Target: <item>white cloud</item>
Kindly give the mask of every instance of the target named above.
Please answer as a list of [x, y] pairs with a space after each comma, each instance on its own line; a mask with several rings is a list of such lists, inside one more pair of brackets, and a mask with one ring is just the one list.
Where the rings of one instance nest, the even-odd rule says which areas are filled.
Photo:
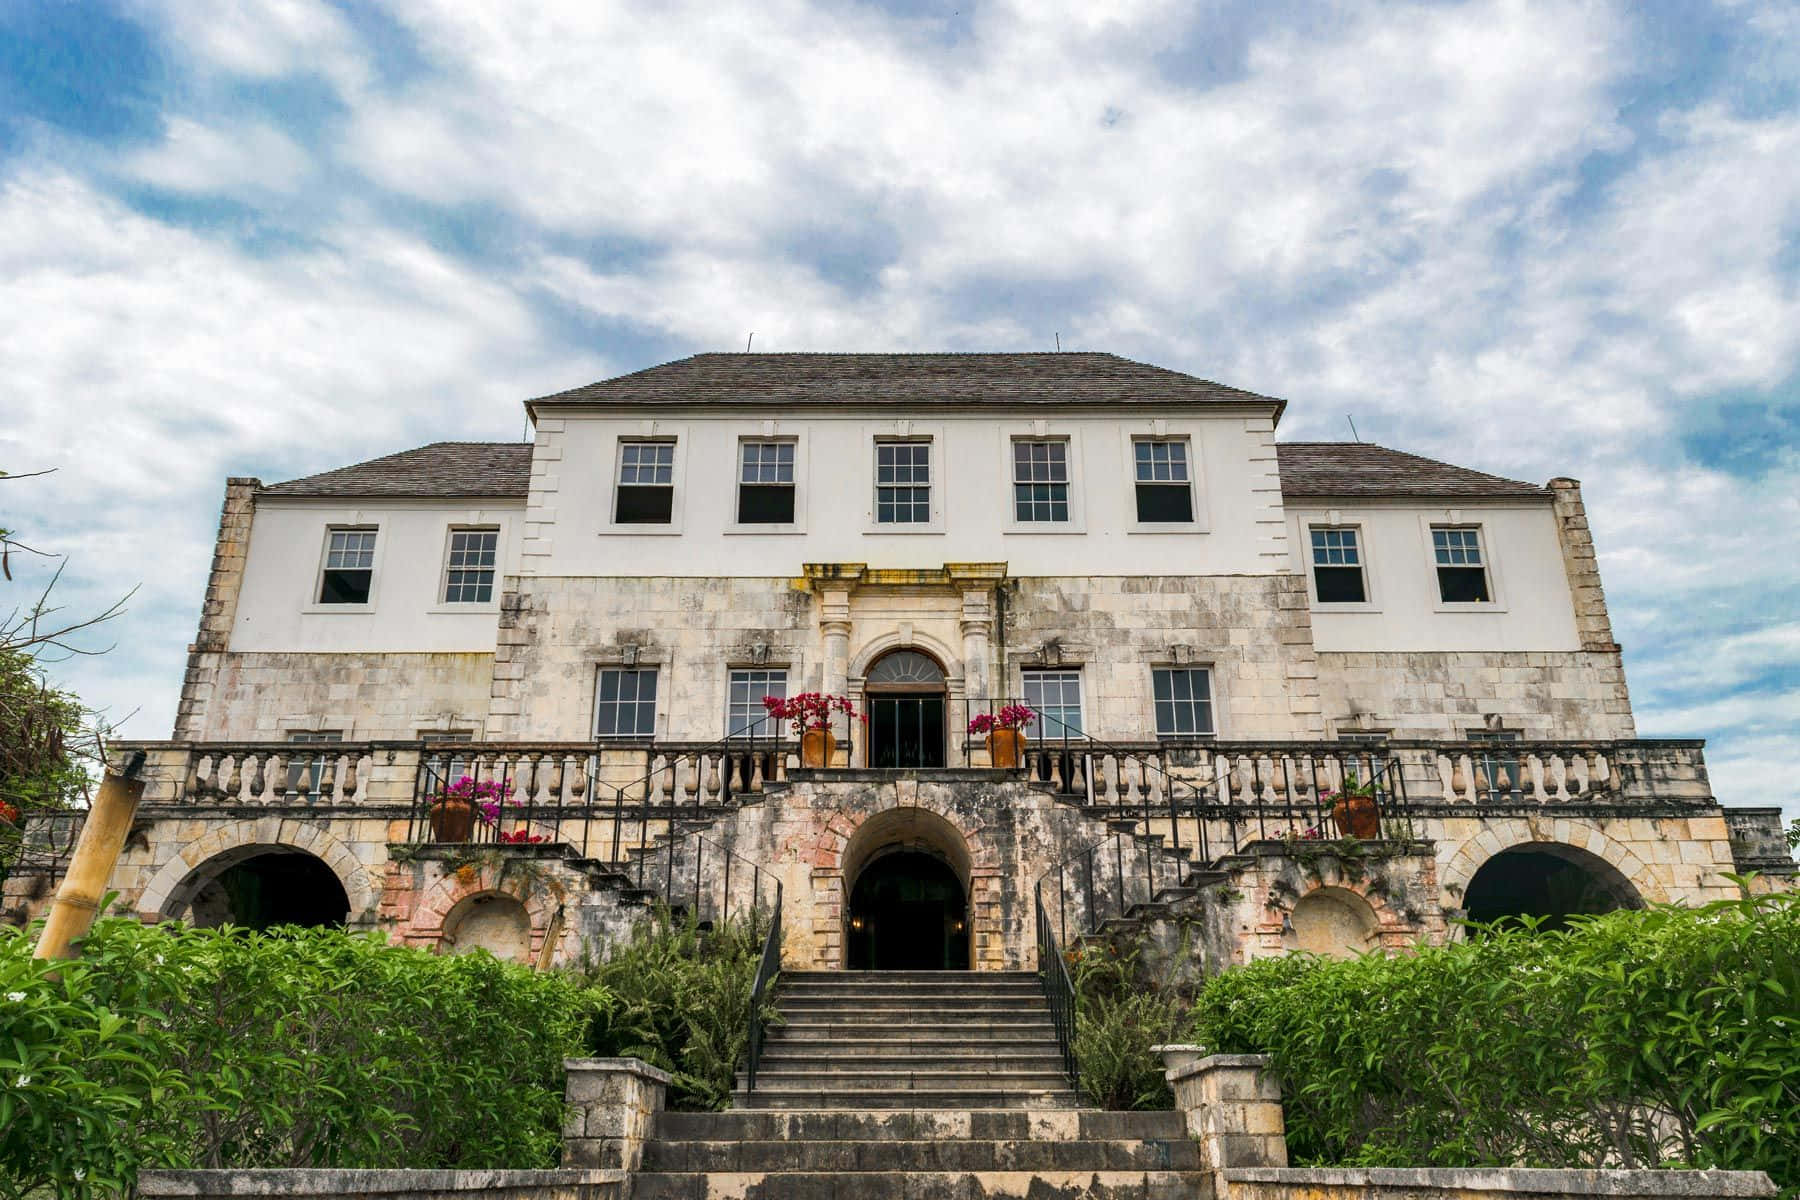
[[227, 129], [209, 127], [184, 117], [168, 121], [163, 143], [130, 156], [123, 164], [124, 172], [146, 183], [182, 192], [235, 193], [292, 190], [306, 179], [311, 167], [307, 153], [278, 130], [262, 123], [241, 123]]

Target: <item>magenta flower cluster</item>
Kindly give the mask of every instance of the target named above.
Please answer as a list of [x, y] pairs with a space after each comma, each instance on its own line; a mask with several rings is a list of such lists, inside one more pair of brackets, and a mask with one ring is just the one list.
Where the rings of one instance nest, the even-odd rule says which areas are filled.
[[984, 734], [997, 730], [1012, 730], [1021, 729], [1036, 719], [1038, 713], [1025, 703], [1005, 705], [995, 713], [984, 712], [975, 715], [969, 723], [968, 730], [969, 734]]

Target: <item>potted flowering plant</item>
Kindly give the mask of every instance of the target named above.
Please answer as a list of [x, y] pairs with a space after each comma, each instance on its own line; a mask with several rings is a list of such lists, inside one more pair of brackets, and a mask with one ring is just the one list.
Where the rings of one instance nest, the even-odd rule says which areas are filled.
[[4, 800], [0, 800], [0, 821], [9, 824], [17, 824], [21, 815], [18, 807]]
[[858, 714], [847, 697], [816, 692], [806, 692], [790, 697], [764, 696], [763, 703], [768, 716], [788, 721], [801, 742], [801, 762], [803, 767], [813, 768], [830, 767], [835, 756], [836, 740], [830, 725], [831, 714], [841, 712], [846, 718], [867, 720], [866, 715]]
[[1348, 771], [1341, 790], [1325, 793], [1320, 797], [1321, 803], [1330, 806], [1330, 815], [1341, 836], [1364, 840], [1376, 839], [1381, 831], [1375, 781], [1359, 782], [1355, 771]]
[[497, 824], [502, 805], [512, 802], [513, 787], [508, 783], [492, 780], [478, 781], [466, 775], [441, 786], [431, 795], [428, 811], [432, 842], [468, 842], [477, 814], [484, 825], [492, 827]]
[[1024, 727], [1036, 719], [1038, 714], [1028, 705], [1019, 703], [1004, 706], [994, 713], [985, 712], [975, 715], [968, 724], [968, 731], [971, 735], [985, 734], [991, 764], [996, 768], [1015, 769], [1022, 763], [1025, 740]]

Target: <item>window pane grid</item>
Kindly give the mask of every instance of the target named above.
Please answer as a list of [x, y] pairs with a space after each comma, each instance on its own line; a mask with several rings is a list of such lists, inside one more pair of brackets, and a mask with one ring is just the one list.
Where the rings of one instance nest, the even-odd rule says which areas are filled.
[[1035, 736], [1059, 740], [1064, 734], [1077, 735], [1082, 733], [1080, 675], [1079, 670], [1026, 670], [1023, 675], [1023, 690], [1025, 703], [1038, 712], [1040, 717], [1029, 726]]
[[372, 569], [377, 530], [331, 530], [326, 565], [326, 569]]
[[882, 443], [877, 445], [877, 483], [876, 518], [878, 523], [928, 523], [930, 519], [930, 443]]
[[620, 448], [619, 482], [623, 485], [672, 485], [672, 472], [674, 444], [666, 442], [624, 442]]
[[1153, 692], [1157, 734], [1162, 737], [1210, 735], [1213, 731], [1213, 720], [1209, 670], [1205, 668], [1154, 668], [1153, 673]]
[[762, 699], [767, 696], [786, 698], [787, 669], [743, 669], [730, 671], [727, 723], [727, 737], [780, 737], [785, 727], [782, 722], [765, 721], [766, 712]]
[[491, 600], [496, 566], [498, 530], [455, 530], [451, 534], [444, 599], [445, 603], [485, 603]]
[[1136, 480], [1143, 483], [1165, 482], [1184, 483], [1188, 481], [1187, 446], [1183, 440], [1137, 440], [1134, 445]]
[[794, 444], [790, 442], [747, 442], [742, 444], [740, 482], [746, 484], [792, 484], [794, 480]]
[[1311, 532], [1311, 544], [1314, 564], [1324, 566], [1361, 566], [1357, 531], [1353, 529], [1329, 529], [1313, 528]]
[[1014, 442], [1015, 519], [1021, 522], [1068, 522], [1069, 516], [1066, 444], [1061, 441], [1019, 441]]
[[599, 673], [596, 704], [596, 736], [648, 737], [654, 734], [657, 681], [657, 671], [604, 668]]
[[1475, 528], [1434, 528], [1432, 532], [1434, 551], [1437, 564], [1441, 566], [1481, 566], [1482, 562], [1478, 533]]

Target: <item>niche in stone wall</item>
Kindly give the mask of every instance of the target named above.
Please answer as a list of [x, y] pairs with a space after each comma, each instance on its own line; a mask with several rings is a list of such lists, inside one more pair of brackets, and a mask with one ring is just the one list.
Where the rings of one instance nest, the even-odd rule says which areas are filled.
[[1303, 896], [1295, 905], [1284, 926], [1283, 943], [1288, 950], [1309, 952], [1333, 958], [1347, 958], [1376, 948], [1378, 921], [1368, 901], [1353, 891], [1334, 887], [1320, 887]]
[[524, 962], [530, 955], [531, 929], [529, 916], [523, 904], [512, 896], [488, 894], [465, 899], [457, 904], [446, 917], [441, 946], [446, 953], [461, 954], [484, 948], [497, 958]]

